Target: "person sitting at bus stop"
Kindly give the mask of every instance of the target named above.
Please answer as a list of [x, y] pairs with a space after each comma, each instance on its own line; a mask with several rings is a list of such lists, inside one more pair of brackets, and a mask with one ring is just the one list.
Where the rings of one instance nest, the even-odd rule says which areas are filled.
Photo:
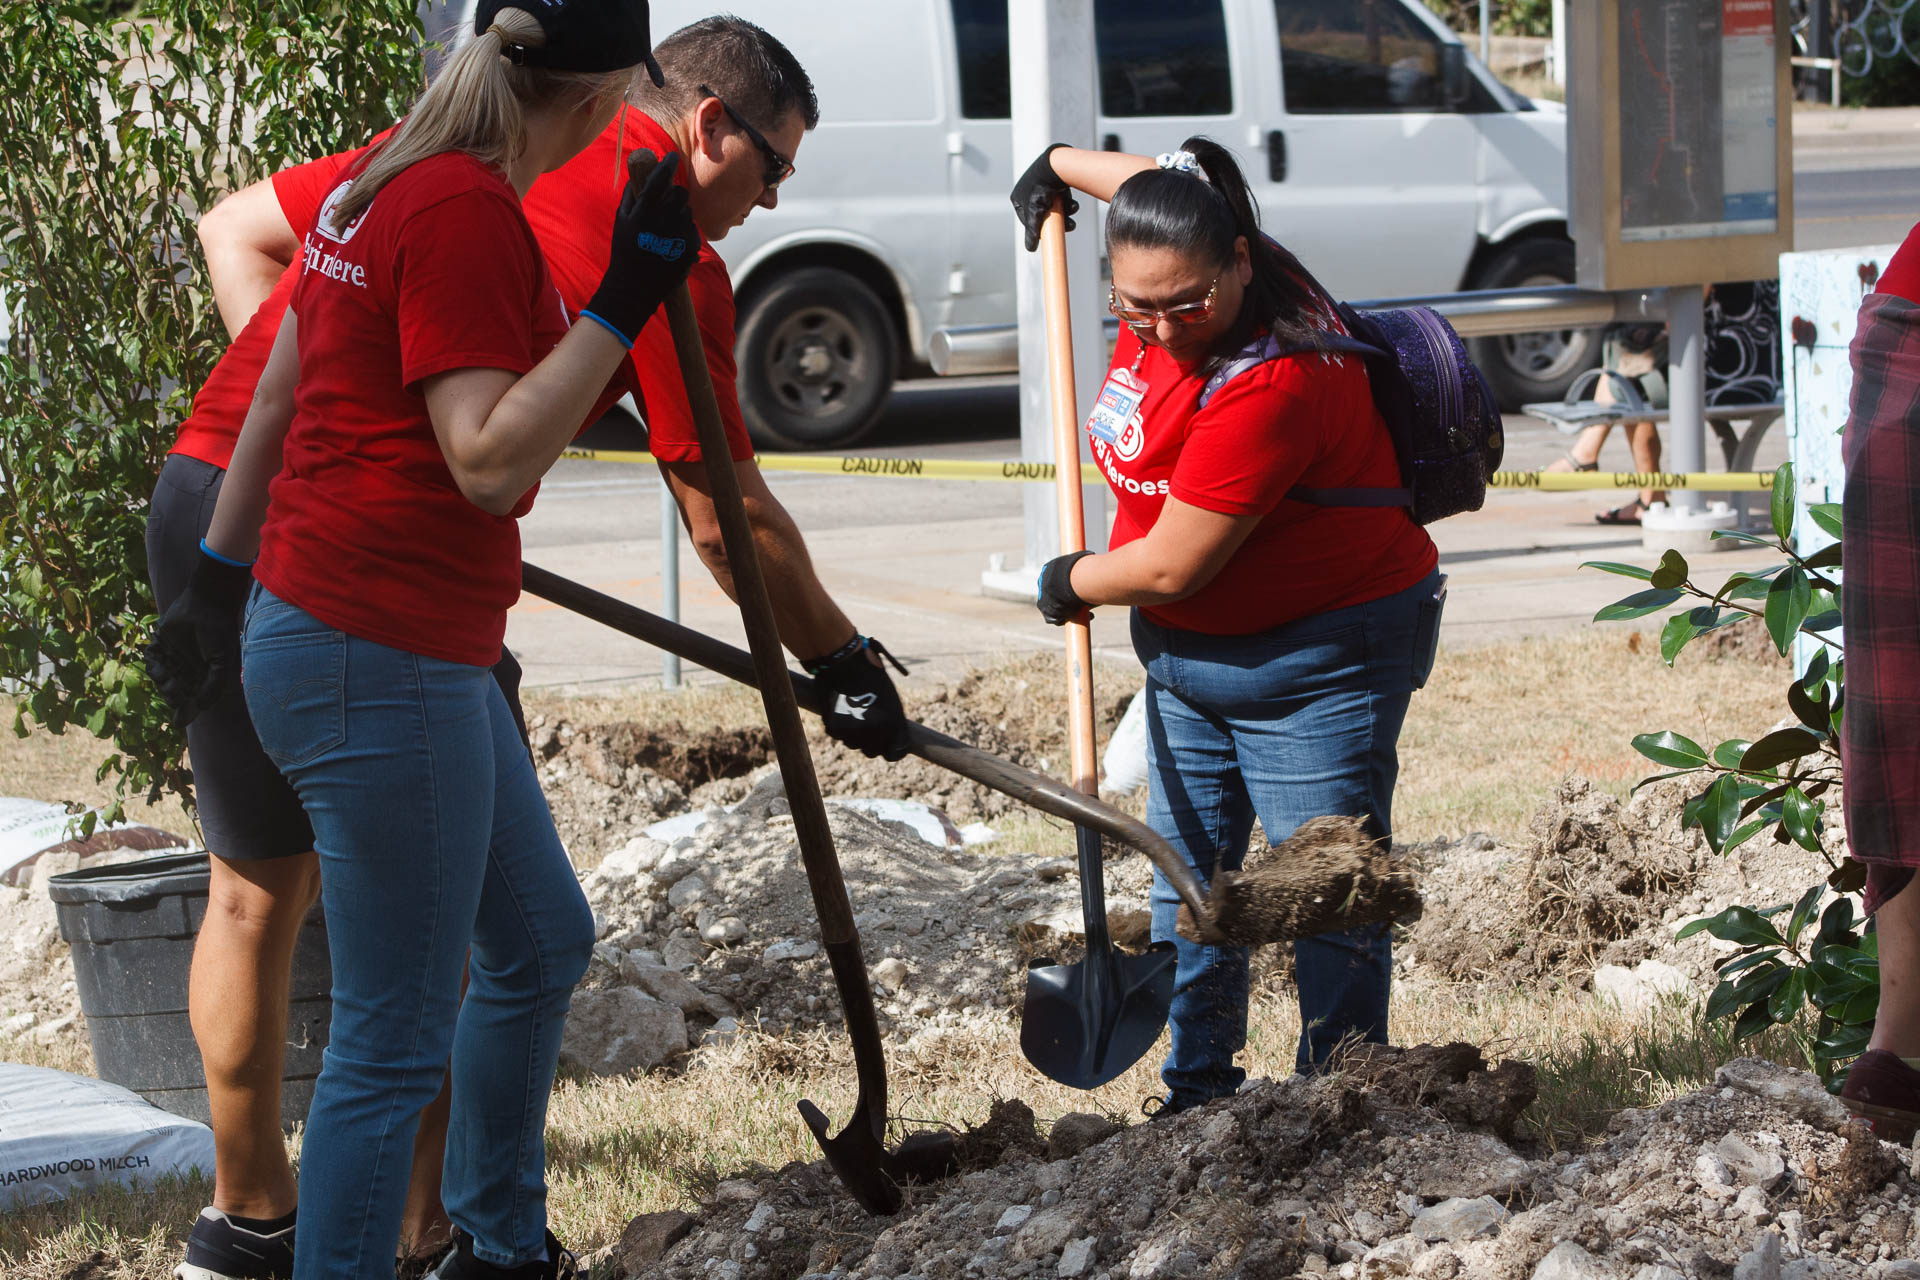
[[[1609, 326], [1602, 339], [1602, 368], [1626, 380], [1649, 408], [1666, 409], [1669, 403], [1667, 384], [1668, 343], [1665, 325], [1647, 323]], [[1615, 423], [1602, 421], [1583, 427], [1563, 458], [1544, 468], [1549, 473], [1597, 471], [1600, 452]], [[1659, 471], [1661, 459], [1661, 441], [1657, 426], [1651, 419], [1619, 422], [1630, 451], [1634, 470], [1645, 475]], [[1666, 501], [1665, 490], [1643, 489], [1635, 500], [1596, 514], [1595, 521], [1603, 525], [1639, 525], [1646, 510], [1654, 503]], [[1622, 399], [1611, 377], [1599, 378], [1593, 400], [1607, 406]]]
[[[209, 1071], [218, 1166], [214, 1204], [196, 1221], [187, 1256], [192, 1280], [283, 1276], [291, 1261], [293, 1185], [279, 1136], [280, 1043], [292, 939], [317, 890], [317, 864], [298, 803], [259, 748], [236, 688], [215, 702], [238, 712], [202, 715], [190, 725], [202, 811], [246, 810], [264, 821], [284, 809], [301, 830], [274, 863], [247, 863], [245, 875], [215, 875], [216, 903], [197, 945], [190, 1001]], [[197, 553], [245, 410], [297, 279], [296, 256], [326, 194], [363, 153], [357, 150], [295, 167], [228, 197], [200, 225], [215, 301], [236, 340], [200, 392], [155, 495], [172, 514], [149, 529], [169, 550], [150, 556], [163, 609], [176, 596]], [[720, 239], [756, 207], [772, 205], [766, 154], [727, 108], [745, 101], [787, 126], [788, 159], [818, 115], [805, 73], [776, 39], [751, 24], [731, 19], [695, 24], [656, 47], [655, 54], [681, 80], [721, 87], [680, 114], [658, 111], [698, 155], [682, 169], [694, 218], [707, 239]], [[760, 556], [783, 570], [768, 576], [785, 643], [797, 653], [815, 654], [852, 629], [819, 582], [798, 531], [753, 464], [734, 394], [731, 291], [717, 254], [704, 245], [690, 280], [716, 390], [733, 440]], [[612, 220], [625, 155], [645, 140], [657, 154], [678, 150], [653, 121], [629, 109], [573, 160], [534, 184], [523, 205], [571, 311], [586, 303], [606, 262], [603, 227]], [[676, 458], [662, 463], [702, 557], [724, 581], [725, 558], [666, 324], [649, 323], [634, 351], [635, 374], [655, 420], [657, 448]], [[874, 695], [863, 719], [843, 712], [827, 720], [830, 734], [871, 754], [898, 755], [903, 714], [890, 682], [871, 657], [841, 642], [824, 676], [854, 698]], [[432, 1247], [447, 1229], [438, 1194], [446, 1096], [423, 1114], [402, 1240], [418, 1251]], [[518, 667], [504, 651], [498, 675], [518, 722]], [[243, 786], [225, 786], [216, 758], [256, 762]], [[241, 850], [247, 843], [212, 833], [209, 843]], [[285, 792], [279, 808], [261, 800]]]
[[[1182, 851], [1202, 884], [1242, 863], [1255, 814], [1274, 843], [1311, 818], [1332, 814], [1363, 817], [1377, 837], [1390, 837], [1398, 736], [1413, 690], [1423, 684], [1435, 654], [1441, 577], [1434, 543], [1403, 507], [1322, 506], [1288, 497], [1293, 488], [1399, 487], [1398, 457], [1360, 361], [1325, 351], [1324, 335], [1343, 331], [1330, 299], [1293, 255], [1262, 233], [1250, 191], [1230, 152], [1198, 137], [1155, 159], [1056, 146], [1033, 161], [1011, 197], [1032, 249], [1047, 210], [1074, 190], [1111, 202], [1106, 223], [1111, 308], [1123, 324], [1106, 387], [1087, 426], [1094, 455], [1119, 504], [1108, 552], [1062, 555], [1044, 566], [1038, 590], [1041, 615], [1056, 626], [1103, 605], [1130, 605], [1133, 646], [1147, 673], [1150, 825]], [[1245, 1045], [1249, 990], [1249, 951], [1196, 944], [1176, 935], [1177, 895], [1155, 874], [1152, 935], [1178, 948], [1165, 1093], [1155, 1114], [1170, 1114], [1235, 1092], [1246, 1076], [1234, 1057]], [[1298, 941], [1294, 954], [1303, 1028], [1295, 1057], [1298, 1070], [1319, 1069], [1345, 1039], [1387, 1040], [1391, 934], [1383, 924]], [[1210, 389], [1224, 362], [1271, 339], [1286, 350]]]

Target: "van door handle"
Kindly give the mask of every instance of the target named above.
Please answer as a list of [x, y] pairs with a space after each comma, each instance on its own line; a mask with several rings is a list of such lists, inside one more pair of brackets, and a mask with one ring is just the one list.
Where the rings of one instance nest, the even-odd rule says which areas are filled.
[[1118, 152], [1122, 150], [1120, 135], [1110, 132], [1103, 135], [1101, 145], [1101, 150], [1109, 152]]
[[1267, 148], [1269, 180], [1276, 183], [1284, 182], [1287, 172], [1287, 156], [1285, 136], [1282, 131], [1274, 130], [1267, 133]]

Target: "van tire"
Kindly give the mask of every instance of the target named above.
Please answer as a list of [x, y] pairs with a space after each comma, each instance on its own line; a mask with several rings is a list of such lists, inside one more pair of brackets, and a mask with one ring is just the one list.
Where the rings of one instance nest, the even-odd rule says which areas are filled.
[[827, 267], [806, 267], [781, 276], [753, 297], [738, 333], [739, 389], [744, 420], [755, 444], [768, 449], [817, 449], [846, 446], [864, 437], [877, 421], [889, 397], [899, 362], [895, 330], [884, 304], [868, 285], [846, 272]]
[[[1590, 329], [1486, 337], [1470, 340], [1470, 355], [1488, 379], [1503, 412], [1517, 412], [1524, 403], [1560, 399], [1578, 373], [1599, 364], [1600, 330]], [[1469, 286], [1476, 290], [1516, 288], [1572, 284], [1576, 278], [1573, 243], [1565, 239], [1543, 236], [1511, 241], [1491, 254]]]

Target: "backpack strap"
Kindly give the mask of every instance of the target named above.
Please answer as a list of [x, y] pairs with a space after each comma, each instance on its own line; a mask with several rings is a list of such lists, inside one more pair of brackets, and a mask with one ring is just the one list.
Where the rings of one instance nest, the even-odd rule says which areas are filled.
[[[1318, 351], [1343, 352], [1365, 360], [1392, 358], [1379, 348], [1346, 334], [1327, 332], [1320, 346], [1282, 346], [1270, 332], [1249, 344], [1221, 367], [1208, 381], [1199, 398], [1198, 407], [1205, 408], [1215, 393], [1235, 377], [1273, 359]], [[1410, 506], [1413, 500], [1412, 489], [1378, 487], [1323, 489], [1295, 486], [1284, 495], [1286, 499], [1314, 505], [1387, 508]]]

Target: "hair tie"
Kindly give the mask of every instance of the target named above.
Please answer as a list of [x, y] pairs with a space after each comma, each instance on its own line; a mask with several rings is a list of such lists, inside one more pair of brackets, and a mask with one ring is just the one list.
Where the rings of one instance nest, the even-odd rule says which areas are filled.
[[1163, 170], [1171, 170], [1188, 174], [1198, 178], [1205, 183], [1209, 181], [1196, 156], [1189, 151], [1182, 150], [1159, 154], [1155, 160], [1157, 167]]
[[526, 49], [516, 41], [516, 37], [503, 28], [500, 24], [494, 23], [488, 27], [485, 34], [494, 34], [502, 43], [502, 56], [507, 57], [515, 66], [524, 65]]

